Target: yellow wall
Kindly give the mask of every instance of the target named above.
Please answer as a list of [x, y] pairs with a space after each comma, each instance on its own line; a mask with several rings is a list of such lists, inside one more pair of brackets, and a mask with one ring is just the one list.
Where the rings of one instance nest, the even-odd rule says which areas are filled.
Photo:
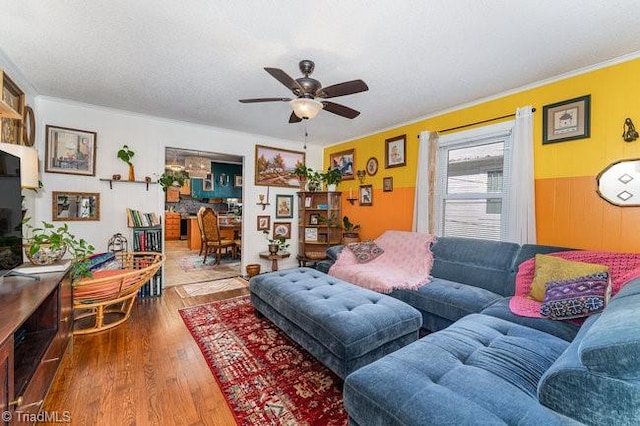
[[[359, 206], [357, 202], [352, 206], [345, 200], [350, 188], [357, 194], [358, 180], [343, 181], [339, 188], [343, 193], [344, 212], [353, 222], [362, 224], [361, 237], [374, 238], [387, 229], [411, 230], [418, 143], [418, 134], [424, 130], [440, 130], [515, 112], [517, 107], [528, 105], [535, 107], [534, 156], [536, 187], [537, 243], [561, 245], [578, 248], [627, 251], [640, 251], [640, 239], [635, 237], [640, 231], [640, 207], [614, 207], [596, 195], [595, 176], [611, 162], [629, 158], [640, 158], [640, 140], [629, 144], [622, 140], [624, 118], [630, 117], [640, 126], [640, 59], [633, 60], [603, 68], [442, 115], [330, 147], [324, 151], [324, 163], [326, 168], [331, 153], [355, 148], [355, 169], [364, 169], [367, 159], [373, 156], [379, 160], [379, 171], [374, 177], [367, 176], [364, 184], [372, 184], [374, 188], [373, 207]], [[542, 106], [588, 94], [591, 94], [591, 138], [546, 145], [542, 146]], [[384, 155], [385, 139], [407, 134], [407, 167], [384, 169]], [[387, 176], [393, 177], [394, 192], [382, 192], [382, 179]]]

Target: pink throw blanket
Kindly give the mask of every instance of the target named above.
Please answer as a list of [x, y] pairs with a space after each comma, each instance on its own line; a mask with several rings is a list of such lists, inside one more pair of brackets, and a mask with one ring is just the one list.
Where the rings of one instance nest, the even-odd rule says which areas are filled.
[[[592, 251], [568, 251], [564, 252], [549, 253], [549, 255], [559, 257], [566, 260], [605, 265], [609, 267], [609, 271], [612, 283], [612, 297], [626, 284], [633, 279], [640, 277], [640, 254], [630, 253], [619, 253]], [[515, 296], [510, 299], [510, 310], [515, 314], [521, 316], [539, 318], [543, 317], [540, 313], [541, 302], [536, 301], [528, 296], [535, 273], [535, 257], [520, 264], [516, 278], [515, 287]]]
[[434, 235], [404, 231], [387, 231], [373, 241], [384, 250], [383, 254], [368, 263], [358, 264], [352, 251], [345, 247], [340, 254], [334, 265], [329, 269], [329, 274], [336, 277], [359, 286], [383, 293], [388, 293], [395, 289], [416, 289], [430, 281], [430, 274], [433, 263], [433, 255], [430, 249], [431, 244], [435, 239]]

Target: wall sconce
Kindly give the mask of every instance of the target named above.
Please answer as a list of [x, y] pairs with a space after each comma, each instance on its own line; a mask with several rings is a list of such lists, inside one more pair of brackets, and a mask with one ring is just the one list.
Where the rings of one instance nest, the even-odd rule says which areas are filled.
[[269, 200], [269, 187], [267, 187], [266, 197], [266, 201], [265, 199], [265, 195], [263, 194], [259, 194], [259, 201], [257, 204], [257, 205], [262, 207], [262, 210], [265, 210], [266, 206], [270, 205]]
[[228, 186], [230, 182], [230, 176], [225, 173], [221, 173], [219, 177], [219, 184], [224, 187]]
[[624, 130], [622, 136], [625, 142], [632, 142], [636, 140], [639, 136], [638, 132], [636, 130], [631, 118], [626, 118], [623, 127]]
[[360, 184], [364, 184], [364, 180], [366, 175], [366, 171], [364, 169], [362, 170], [357, 170], [356, 174], [359, 180]]

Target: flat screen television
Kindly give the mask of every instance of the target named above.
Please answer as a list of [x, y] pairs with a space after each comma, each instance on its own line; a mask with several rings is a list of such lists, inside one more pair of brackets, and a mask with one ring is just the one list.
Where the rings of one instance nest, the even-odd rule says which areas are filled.
[[23, 263], [22, 232], [22, 220], [23, 216], [22, 207], [21, 181], [20, 168], [20, 159], [13, 155], [0, 150], [0, 276], [4, 276], [15, 267]]

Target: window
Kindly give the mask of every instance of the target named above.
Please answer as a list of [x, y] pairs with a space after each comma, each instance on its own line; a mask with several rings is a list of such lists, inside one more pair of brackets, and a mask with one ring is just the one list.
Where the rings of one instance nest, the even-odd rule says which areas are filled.
[[502, 240], [506, 233], [508, 220], [507, 207], [510, 171], [511, 131], [514, 122], [510, 122], [440, 137], [438, 155], [438, 182], [436, 215], [438, 235]]

